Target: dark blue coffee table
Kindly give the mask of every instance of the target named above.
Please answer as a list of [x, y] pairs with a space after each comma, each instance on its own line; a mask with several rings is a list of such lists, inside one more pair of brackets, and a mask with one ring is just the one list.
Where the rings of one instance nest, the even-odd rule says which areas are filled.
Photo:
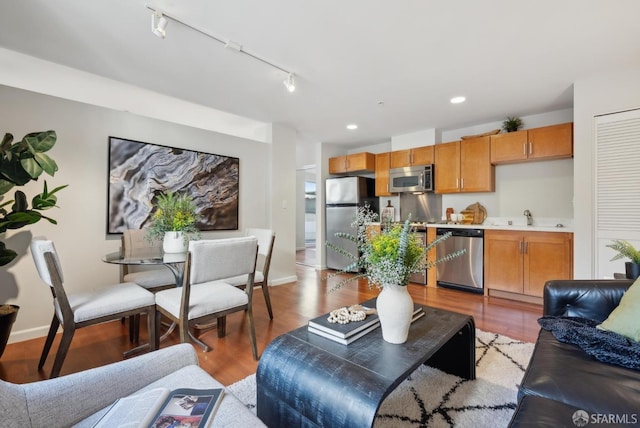
[[[475, 379], [475, 323], [471, 316], [423, 306], [427, 315], [412, 323], [407, 342], [399, 345], [385, 342], [382, 338], [381, 330], [377, 329], [348, 345], [340, 344], [307, 331], [307, 326], [296, 329], [273, 340], [263, 353], [257, 371], [257, 415], [269, 427], [307, 426], [328, 427], [370, 427], [383, 400], [404, 380], [423, 363], [452, 374], [469, 379]], [[375, 308], [375, 299], [362, 304]]]

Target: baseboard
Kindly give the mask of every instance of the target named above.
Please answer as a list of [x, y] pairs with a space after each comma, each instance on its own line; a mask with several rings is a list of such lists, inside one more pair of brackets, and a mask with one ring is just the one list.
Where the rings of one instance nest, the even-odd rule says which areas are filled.
[[489, 297], [495, 297], [507, 299], [514, 300], [527, 303], [531, 303], [541, 305], [543, 304], [543, 299], [540, 297], [530, 296], [522, 294], [508, 292], [499, 290], [489, 289], [488, 294]]
[[[12, 331], [8, 340], [8, 344], [20, 342], [37, 338], [44, 337], [48, 334], [49, 326], [42, 326], [34, 328], [16, 331]], [[61, 331], [61, 329], [58, 330]]]
[[297, 276], [293, 275], [293, 276], [279, 278], [275, 280], [271, 281], [270, 279], [269, 283], [269, 286], [276, 286], [290, 283], [298, 281], [297, 280]]

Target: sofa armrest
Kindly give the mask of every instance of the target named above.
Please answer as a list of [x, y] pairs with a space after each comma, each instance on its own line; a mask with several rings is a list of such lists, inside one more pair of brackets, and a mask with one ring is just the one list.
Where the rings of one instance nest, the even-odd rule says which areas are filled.
[[634, 281], [626, 279], [618, 280], [606, 280], [556, 280], [548, 281], [545, 285], [543, 299], [544, 304], [543, 315], [548, 316], [564, 316], [581, 317], [603, 322], [618, 305], [623, 294]]
[[109, 405], [119, 398], [132, 394], [143, 387], [188, 365], [198, 365], [197, 356], [191, 344], [180, 344], [123, 361], [53, 379], [23, 385], [32, 426], [70, 426], [86, 418], [101, 409]]

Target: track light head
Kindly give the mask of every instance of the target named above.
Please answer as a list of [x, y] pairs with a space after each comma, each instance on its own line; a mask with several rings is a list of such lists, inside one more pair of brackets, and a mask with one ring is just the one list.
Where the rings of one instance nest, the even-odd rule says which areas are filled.
[[152, 14], [152, 32], [157, 36], [164, 39], [166, 36], [166, 28], [168, 24], [167, 18], [163, 16], [162, 12], [157, 11]]
[[289, 73], [287, 79], [283, 81], [284, 86], [285, 86], [290, 93], [294, 92], [296, 88], [294, 75], [293, 73]]

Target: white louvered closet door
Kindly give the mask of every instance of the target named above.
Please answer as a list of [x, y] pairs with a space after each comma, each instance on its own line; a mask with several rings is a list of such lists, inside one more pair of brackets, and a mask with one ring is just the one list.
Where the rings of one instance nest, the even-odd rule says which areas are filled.
[[605, 246], [615, 239], [624, 239], [640, 247], [640, 109], [627, 111], [595, 117], [596, 152], [595, 157], [596, 184], [595, 189], [595, 219], [596, 253], [594, 258], [597, 262], [596, 278], [612, 278], [615, 272], [624, 272], [625, 260], [609, 261], [616, 253]]

